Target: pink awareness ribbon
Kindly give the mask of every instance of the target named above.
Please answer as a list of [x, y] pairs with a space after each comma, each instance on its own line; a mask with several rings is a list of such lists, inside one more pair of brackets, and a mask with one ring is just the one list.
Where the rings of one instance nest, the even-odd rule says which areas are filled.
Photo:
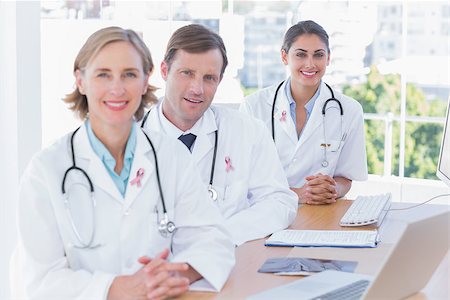
[[285, 122], [286, 120], [286, 113], [287, 115], [286, 111], [282, 111], [282, 117], [281, 115], [280, 121]]
[[234, 168], [231, 164], [231, 160], [229, 156], [226, 156], [225, 158], [226, 168], [226, 172], [229, 172], [231, 169], [231, 171], [235, 169]]
[[144, 174], [144, 170], [145, 169], [141, 168], [137, 170], [136, 176], [131, 182], [130, 181], [131, 185], [137, 184], [137, 187], [141, 187], [141, 179], [143, 178]]

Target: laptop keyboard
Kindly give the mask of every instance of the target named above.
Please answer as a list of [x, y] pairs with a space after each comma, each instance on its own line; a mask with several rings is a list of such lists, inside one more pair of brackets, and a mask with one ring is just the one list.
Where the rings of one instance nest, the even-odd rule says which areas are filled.
[[335, 290], [314, 298], [311, 300], [341, 300], [339, 299], [346, 300], [359, 300], [368, 286], [370, 282], [369, 280], [360, 280]]

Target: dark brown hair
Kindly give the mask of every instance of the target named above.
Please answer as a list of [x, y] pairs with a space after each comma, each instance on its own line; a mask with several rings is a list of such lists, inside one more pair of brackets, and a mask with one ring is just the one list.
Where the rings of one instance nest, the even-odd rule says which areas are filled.
[[329, 37], [327, 33], [322, 26], [311, 20], [304, 20], [306, 21], [301, 21], [294, 25], [289, 28], [284, 37], [282, 48], [287, 54], [292, 45], [298, 37], [304, 34], [313, 34], [317, 35], [326, 46], [327, 52], [330, 53], [329, 42]]

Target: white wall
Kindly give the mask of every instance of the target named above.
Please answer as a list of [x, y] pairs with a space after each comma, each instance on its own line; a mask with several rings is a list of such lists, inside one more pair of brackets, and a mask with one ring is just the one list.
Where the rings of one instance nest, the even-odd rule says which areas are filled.
[[[368, 181], [360, 182], [353, 182], [352, 187], [346, 197], [349, 199], [354, 199], [359, 195], [370, 195], [389, 192], [392, 193], [392, 201], [398, 202], [419, 203], [426, 201], [438, 195], [445, 194], [450, 194], [450, 188], [442, 182], [438, 180], [432, 180], [409, 178], [401, 178], [394, 176], [387, 176], [369, 175]], [[445, 204], [450, 205], [450, 196], [444, 196], [431, 201], [430, 204]]]
[[8, 275], [8, 269], [9, 258], [15, 238], [12, 232], [15, 223], [15, 219], [11, 212], [14, 210], [15, 200], [17, 195], [18, 175], [17, 133], [16, 72], [15, 57], [16, 59], [15, 46], [15, 4], [12, 2], [0, 2], [0, 46], [0, 65], [2, 66], [0, 74], [0, 164], [0, 183], [2, 195], [0, 197], [0, 240], [5, 241], [0, 248], [0, 299], [7, 299], [9, 294], [8, 289], [9, 280]]
[[0, 239], [1, 243], [0, 252], [0, 299], [9, 299], [9, 258], [16, 242], [16, 223], [15, 212], [17, 203], [18, 187], [19, 178], [33, 153], [39, 150], [41, 145], [40, 82], [40, 22], [40, 1], [0, 1], [0, 63], [1, 67], [0, 78], [0, 187], [1, 191], [0, 202]]

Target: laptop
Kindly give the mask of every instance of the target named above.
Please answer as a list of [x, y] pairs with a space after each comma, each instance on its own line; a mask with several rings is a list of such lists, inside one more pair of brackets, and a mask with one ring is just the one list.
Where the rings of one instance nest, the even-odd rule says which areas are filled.
[[401, 299], [409, 296], [423, 289], [434, 272], [448, 251], [449, 247], [450, 228], [449, 230], [450, 210], [426, 218], [407, 223], [398, 241], [385, 260], [375, 276], [337, 271], [324, 271], [297, 281], [265, 291], [247, 298], [249, 300], [294, 299], [298, 300], [305, 299], [343, 299], [347, 300], [356, 299]]

